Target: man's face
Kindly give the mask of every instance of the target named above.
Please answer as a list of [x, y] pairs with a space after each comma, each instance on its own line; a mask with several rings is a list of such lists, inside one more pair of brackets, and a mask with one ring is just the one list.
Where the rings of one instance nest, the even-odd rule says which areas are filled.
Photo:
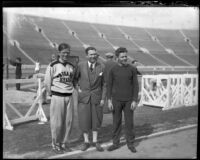
[[97, 61], [98, 57], [98, 55], [96, 51], [94, 50], [89, 50], [87, 56], [86, 56], [89, 62], [91, 63], [95, 63]]
[[128, 58], [127, 57], [127, 53], [125, 52], [123, 52], [119, 54], [118, 61], [121, 65], [127, 65], [128, 63], [127, 62]]
[[56, 55], [53, 54], [51, 58], [52, 58], [53, 61], [57, 59]]
[[68, 48], [66, 49], [65, 49], [59, 52], [61, 53], [59, 53], [61, 61], [66, 62], [67, 60], [67, 58], [70, 54], [70, 49]]

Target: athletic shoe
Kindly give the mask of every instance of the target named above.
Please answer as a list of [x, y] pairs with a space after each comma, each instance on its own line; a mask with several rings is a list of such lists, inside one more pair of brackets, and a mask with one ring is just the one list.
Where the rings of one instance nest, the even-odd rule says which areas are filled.
[[90, 144], [88, 143], [83, 143], [83, 144], [81, 148], [82, 151], [86, 151], [90, 146]]
[[114, 144], [113, 144], [106, 150], [111, 151], [112, 151], [117, 149], [121, 146]]
[[129, 150], [134, 153], [138, 152], [137, 151], [135, 147], [133, 146], [128, 146]]
[[102, 152], [105, 150], [101, 147], [100, 143], [96, 142], [97, 143], [93, 143], [93, 146], [95, 146], [97, 151]]
[[55, 153], [58, 154], [63, 154], [64, 152], [61, 147], [55, 146], [52, 148]]

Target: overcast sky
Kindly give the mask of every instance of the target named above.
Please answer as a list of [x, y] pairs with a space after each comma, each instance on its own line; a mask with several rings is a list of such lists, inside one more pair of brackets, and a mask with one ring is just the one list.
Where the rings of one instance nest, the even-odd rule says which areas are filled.
[[199, 29], [199, 7], [103, 7], [77, 7], [69, 8], [71, 7], [64, 8], [58, 7], [60, 8], [41, 8], [39, 7], [35, 8], [21, 7], [19, 8], [3, 8], [3, 10], [11, 12], [34, 15], [45, 17], [61, 18], [62, 19], [79, 21], [83, 21], [95, 23], [113, 24], [130, 26], [155, 28], [178, 29]]

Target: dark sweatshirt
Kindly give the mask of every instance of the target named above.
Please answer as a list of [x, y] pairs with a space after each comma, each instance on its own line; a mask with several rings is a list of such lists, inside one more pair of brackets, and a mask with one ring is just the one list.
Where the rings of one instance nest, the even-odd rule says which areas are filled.
[[118, 64], [117, 63], [110, 71], [110, 72], [108, 80], [108, 88], [107, 93], [108, 99], [111, 99], [111, 97], [116, 100], [123, 101], [128, 101], [133, 100], [137, 102], [139, 89], [138, 81], [137, 76], [137, 71], [135, 67], [128, 64], [127, 66], [121, 66]]

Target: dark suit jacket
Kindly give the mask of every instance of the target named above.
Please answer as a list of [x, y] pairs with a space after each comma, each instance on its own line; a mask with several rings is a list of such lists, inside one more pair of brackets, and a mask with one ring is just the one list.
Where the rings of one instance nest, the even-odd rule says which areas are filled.
[[88, 63], [87, 61], [85, 62], [80, 62], [78, 65], [75, 77], [78, 87], [80, 88], [81, 92], [78, 92], [78, 101], [81, 103], [85, 103], [85, 104], [89, 102], [90, 99], [92, 104], [99, 104], [102, 99], [104, 100], [105, 99], [106, 91], [106, 84], [104, 78], [104, 70], [105, 66], [102, 64], [98, 62], [96, 62], [96, 65], [94, 69], [95, 75], [95, 80], [92, 82], [90, 82], [89, 75], [88, 76], [89, 70]]

